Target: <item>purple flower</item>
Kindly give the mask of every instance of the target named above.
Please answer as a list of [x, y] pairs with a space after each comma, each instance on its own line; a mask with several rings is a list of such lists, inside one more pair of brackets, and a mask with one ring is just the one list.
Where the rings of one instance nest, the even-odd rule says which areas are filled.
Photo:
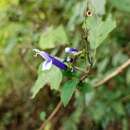
[[74, 54], [78, 52], [78, 50], [74, 48], [70, 48], [68, 47], [66, 48], [65, 49], [66, 54], [67, 53]]
[[35, 50], [37, 56], [39, 54], [44, 60], [45, 58], [45, 60], [42, 65], [42, 70], [49, 70], [50, 69], [52, 65], [54, 65], [59, 68], [65, 70], [67, 69], [67, 65], [65, 64], [61, 61], [55, 57], [50, 55], [47, 53], [43, 51], [41, 51], [37, 49], [33, 49], [34, 52]]

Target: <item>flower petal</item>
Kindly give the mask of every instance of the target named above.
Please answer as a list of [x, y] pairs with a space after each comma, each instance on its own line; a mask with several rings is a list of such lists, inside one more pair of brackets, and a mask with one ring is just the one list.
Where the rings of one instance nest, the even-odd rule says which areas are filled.
[[49, 70], [51, 68], [52, 64], [52, 60], [48, 61], [50, 60], [47, 60], [43, 62], [42, 66], [42, 70]]
[[41, 51], [38, 49], [33, 49], [34, 52], [36, 52], [36, 56], [39, 54], [41, 57], [48, 61], [52, 60], [51, 59], [50, 56], [47, 52]]
[[39, 55], [43, 57], [46, 61], [50, 61], [51, 59], [48, 53], [44, 52], [45, 51], [40, 51]]
[[78, 50], [74, 48], [71, 48], [67, 47], [66, 49], [65, 47], [65, 52], [68, 53], [73, 54], [78, 52]]
[[53, 56], [52, 56], [47, 53], [43, 51], [41, 51], [37, 49], [33, 49], [34, 52], [35, 50], [36, 54], [39, 54], [44, 60], [45, 58], [45, 62], [43, 62], [42, 66], [42, 70], [49, 70], [51, 68], [52, 64], [56, 66], [61, 69], [66, 70], [67, 69], [67, 65], [65, 64], [63, 63], [65, 62], [59, 61], [61, 60], [57, 58]]
[[50, 56], [51, 60], [52, 60], [52, 64], [56, 66], [61, 69], [66, 70], [67, 69], [67, 65], [63, 63], [63, 62], [58, 59], [54, 57]]

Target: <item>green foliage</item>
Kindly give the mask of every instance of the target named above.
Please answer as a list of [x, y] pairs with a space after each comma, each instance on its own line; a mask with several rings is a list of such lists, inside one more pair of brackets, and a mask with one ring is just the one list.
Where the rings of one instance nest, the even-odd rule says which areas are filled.
[[76, 108], [73, 112], [73, 113], [70, 114], [69, 118], [67, 118], [67, 120], [63, 122], [63, 128], [69, 130], [77, 130], [77, 124], [81, 123], [80, 122], [80, 118], [81, 118], [84, 107], [84, 100], [83, 96], [80, 95], [76, 93], [75, 99], [76, 97], [76, 102], [75, 103], [77, 107]]
[[130, 13], [130, 1], [128, 0], [122, 0], [124, 1], [120, 0], [110, 0], [110, 1], [112, 5], [113, 6], [117, 8], [119, 10], [124, 11]]
[[105, 13], [105, 10], [106, 0], [90, 0], [91, 6], [93, 7], [91, 7], [95, 14], [102, 15], [106, 14]]
[[70, 10], [69, 15], [71, 15], [69, 21], [68, 22], [68, 26], [67, 26], [70, 31], [74, 31], [74, 30], [76, 26], [77, 25], [81, 23], [82, 23], [84, 18], [83, 13], [87, 6], [87, 5], [86, 1], [80, 1], [82, 2], [77, 2], [77, 4], [73, 5], [74, 4], [70, 5], [69, 6], [69, 7], [71, 11]]
[[60, 70], [54, 66], [48, 71], [42, 71], [40, 72], [36, 81], [34, 85], [31, 90], [32, 96], [33, 99], [40, 90], [42, 88], [47, 84], [48, 84], [52, 87], [50, 88], [53, 89], [58, 90], [60, 86], [60, 84], [62, 80], [62, 74]]
[[64, 85], [61, 90], [61, 100], [63, 103], [65, 107], [69, 102], [73, 94], [76, 89], [77, 85], [77, 82], [74, 80], [71, 80], [67, 81]]
[[12, 5], [18, 5], [19, 1], [20, 0], [11, 0], [13, 1], [7, 0], [0, 0], [0, 11], [2, 11], [6, 10]]
[[[126, 61], [130, 56], [130, 0], [60, 0], [0, 0], [0, 80], [0, 130], [4, 130], [8, 129], [13, 130], [23, 130], [37, 129], [40, 125], [41, 121], [45, 121], [54, 109], [60, 99], [65, 107], [59, 110], [54, 117], [54, 120], [50, 121], [45, 128], [45, 130], [57, 130], [61, 129], [65, 130], [108, 129], [109, 125], [113, 130], [112, 126], [119, 126], [126, 130], [129, 128], [130, 105], [129, 101], [130, 97], [130, 71], [129, 67], [119, 75], [110, 80], [105, 84], [96, 89], [94, 87], [98, 81], [112, 73], [115, 69]], [[73, 55], [67, 54], [64, 51], [65, 47], [73, 47], [79, 50], [87, 50], [87, 55], [85, 54], [76, 56], [75, 63], [69, 64], [72, 68], [72, 65], [80, 69], [73, 72], [69, 70], [61, 72], [58, 68], [54, 66], [48, 71], [42, 71], [40, 66], [37, 73], [36, 67], [40, 64], [41, 60], [38, 56], [37, 60], [33, 55], [32, 48], [38, 48], [63, 60], [67, 57], [73, 57]], [[90, 72], [86, 79], [81, 83], [78, 82], [84, 74], [84, 72], [89, 66], [88, 56], [92, 57], [93, 65]], [[84, 16], [86, 10], [92, 11], [92, 16]], [[30, 89], [33, 99], [34, 100], [30, 100]], [[84, 35], [87, 37], [84, 43]], [[45, 91], [40, 92], [43, 87]], [[75, 95], [72, 101], [71, 98]], [[45, 87], [47, 83], [48, 87]]]
[[40, 120], [43, 121], [45, 120], [46, 114], [45, 112], [41, 112], [40, 115]]
[[126, 74], [126, 82], [129, 86], [130, 82], [130, 68], [129, 68]]
[[126, 115], [125, 114], [124, 107], [123, 109], [123, 104], [121, 102], [117, 102], [112, 104], [114, 105], [112, 106], [117, 115], [122, 116]]
[[56, 28], [50, 27], [49, 27], [46, 32], [43, 32], [40, 37], [39, 46], [43, 49], [48, 49], [53, 48], [58, 46], [67, 44], [68, 43], [68, 39], [65, 31], [63, 26], [61, 25]]
[[106, 21], [102, 21], [100, 17], [97, 17], [95, 16], [87, 18], [83, 26], [83, 28], [88, 29], [88, 40], [90, 43], [91, 48], [94, 49], [95, 49], [100, 46], [101, 42], [102, 44], [103, 42], [107, 37], [110, 32], [116, 27], [116, 23], [115, 20], [113, 20], [111, 15], [108, 15], [106, 19], [104, 20]]

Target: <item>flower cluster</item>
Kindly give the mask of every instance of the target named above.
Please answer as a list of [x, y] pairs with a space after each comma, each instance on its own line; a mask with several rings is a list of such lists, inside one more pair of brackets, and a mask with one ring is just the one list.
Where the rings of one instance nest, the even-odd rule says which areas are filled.
[[[39, 55], [45, 60], [42, 64], [42, 70], [49, 70], [50, 69], [52, 65], [54, 65], [59, 68], [63, 70], [67, 70], [68, 68], [67, 64], [64, 63], [64, 61], [62, 61], [59, 59], [53, 56], [52, 56], [46, 52], [45, 51], [41, 51], [37, 49], [33, 49], [34, 52], [36, 52], [36, 55]], [[74, 54], [78, 52], [78, 50], [74, 48], [71, 48], [67, 47], [66, 49], [65, 47], [65, 52], [69, 54]]]

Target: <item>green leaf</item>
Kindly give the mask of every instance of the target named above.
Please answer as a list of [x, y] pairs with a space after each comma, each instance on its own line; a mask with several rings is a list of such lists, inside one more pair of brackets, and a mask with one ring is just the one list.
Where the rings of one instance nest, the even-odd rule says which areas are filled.
[[105, 115], [107, 110], [106, 107], [105, 103], [103, 102], [97, 101], [94, 105], [94, 107], [90, 108], [90, 112], [95, 121], [99, 122], [100, 121], [102, 120]]
[[119, 10], [124, 11], [130, 13], [130, 0], [110, 0], [111, 4]]
[[105, 14], [105, 8], [106, 0], [90, 0], [92, 7], [93, 8], [95, 9], [93, 9], [96, 14], [103, 15]]
[[100, 45], [107, 37], [110, 32], [116, 27], [116, 23], [115, 20], [113, 20], [111, 15], [109, 15], [106, 19], [105, 21], [102, 21], [100, 17], [94, 17], [96, 16], [90, 17], [88, 17], [85, 24], [83, 25], [83, 29], [84, 28], [88, 29], [89, 33], [88, 31], [88, 40], [90, 43], [91, 49], [95, 49], [100, 46]]
[[40, 120], [43, 121], [45, 120], [46, 114], [43, 110], [40, 114]]
[[40, 72], [36, 81], [34, 85], [31, 90], [32, 96], [33, 99], [40, 90], [42, 88], [47, 84], [50, 84], [52, 90], [53, 89], [58, 90], [61, 82], [62, 80], [62, 74], [61, 72], [57, 67], [53, 66], [50, 70], [44, 71], [40, 71]]
[[71, 80], [66, 82], [61, 90], [61, 101], [62, 101], [64, 106], [66, 106], [69, 102], [76, 88], [78, 82], [74, 80]]
[[116, 102], [112, 104], [112, 106], [115, 111], [118, 115], [123, 116], [125, 113], [124, 108], [121, 102]]
[[48, 49], [53, 48], [59, 45], [66, 45], [64, 44], [68, 43], [68, 39], [63, 26], [61, 25], [56, 28], [50, 27], [49, 27], [47, 31], [48, 32], [44, 32], [41, 34], [39, 44], [40, 48], [44, 49]]
[[83, 93], [85, 94], [90, 92], [94, 90], [93, 89], [92, 87], [89, 83], [83, 82], [85, 83], [81, 83], [79, 87], [79, 90]]
[[81, 24], [83, 21], [84, 17], [83, 13], [86, 8], [87, 8], [87, 4], [86, 1], [78, 1], [80, 2], [76, 1], [78, 2], [74, 5], [72, 5], [71, 10], [72, 10], [71, 17], [69, 19], [67, 28], [71, 31], [74, 31], [76, 25]]

